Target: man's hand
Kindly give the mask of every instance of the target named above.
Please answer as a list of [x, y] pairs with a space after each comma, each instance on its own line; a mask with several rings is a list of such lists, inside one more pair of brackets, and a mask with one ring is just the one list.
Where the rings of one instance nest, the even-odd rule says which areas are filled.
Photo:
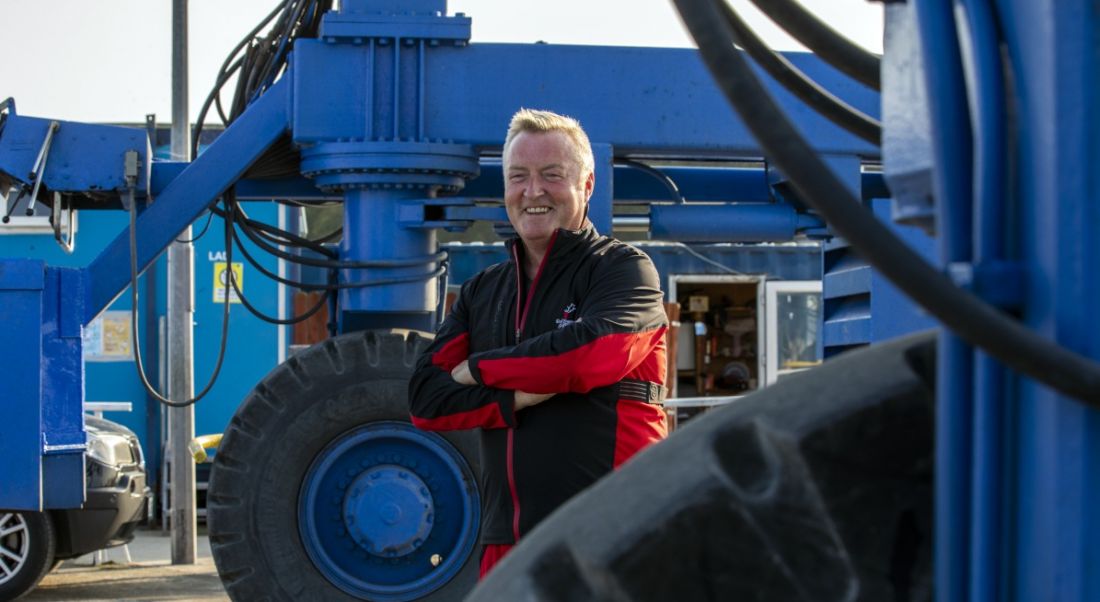
[[[518, 410], [538, 404], [554, 396], [554, 393], [544, 394], [529, 393], [517, 390], [514, 394], [514, 409]], [[467, 385], [476, 385], [468, 366], [468, 361], [464, 360], [451, 371], [451, 375], [454, 381], [460, 384]]]
[[518, 410], [538, 404], [554, 396], [554, 393], [542, 394], [529, 393], [518, 390], [514, 392], [514, 410]]
[[464, 360], [451, 371], [451, 375], [454, 381], [463, 385], [476, 385], [477, 383], [472, 376], [468, 365], [468, 361]]

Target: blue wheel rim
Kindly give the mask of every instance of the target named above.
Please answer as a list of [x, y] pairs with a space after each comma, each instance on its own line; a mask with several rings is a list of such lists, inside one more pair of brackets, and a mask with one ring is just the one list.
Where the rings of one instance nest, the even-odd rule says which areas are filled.
[[405, 422], [379, 421], [354, 429], [331, 441], [315, 458], [303, 480], [298, 506], [299, 529], [303, 544], [314, 565], [329, 581], [351, 596], [372, 600], [405, 601], [423, 597], [450, 581], [462, 569], [476, 542], [480, 520], [479, 497], [472, 469], [454, 446], [435, 433], [421, 431]]

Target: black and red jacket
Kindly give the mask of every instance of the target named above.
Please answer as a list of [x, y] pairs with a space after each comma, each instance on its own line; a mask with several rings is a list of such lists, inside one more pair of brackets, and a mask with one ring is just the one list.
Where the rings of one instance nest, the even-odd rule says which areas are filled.
[[[515, 238], [507, 244], [512, 260], [489, 267], [466, 282], [430, 348], [420, 357], [410, 384], [410, 407], [413, 424], [425, 430], [481, 429], [481, 487], [483, 511], [482, 544], [512, 544], [560, 505], [631, 457], [636, 451], [668, 434], [663, 409], [659, 404], [666, 374], [664, 334], [668, 328], [657, 271], [646, 254], [613, 238], [598, 235], [589, 224], [579, 231], [557, 230], [528, 292], [522, 289], [522, 246]], [[514, 391], [559, 394], [537, 405], [513, 412]], [[478, 386], [459, 385], [449, 371], [466, 358]]]

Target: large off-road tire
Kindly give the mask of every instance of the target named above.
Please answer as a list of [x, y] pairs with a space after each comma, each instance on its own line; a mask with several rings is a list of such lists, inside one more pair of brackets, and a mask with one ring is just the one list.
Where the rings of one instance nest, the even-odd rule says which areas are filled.
[[562, 507], [521, 542], [470, 595], [469, 601], [532, 600], [564, 601], [615, 600], [817, 601], [822, 600], [908, 601], [931, 600], [934, 336], [919, 335], [839, 357], [812, 371], [788, 377], [775, 386], [700, 417]]
[[0, 510], [0, 600], [14, 600], [30, 592], [53, 567], [56, 544], [56, 537], [53, 522], [48, 513], [42, 512]]
[[214, 460], [208, 496], [209, 530], [214, 559], [229, 595], [236, 600], [459, 600], [473, 587], [477, 577], [476, 543], [480, 520], [476, 477], [479, 444], [473, 432], [439, 435], [416, 430], [408, 423], [407, 382], [417, 356], [430, 341], [430, 335], [399, 330], [348, 334], [320, 343], [290, 358], [267, 376], [244, 401], [229, 424]]

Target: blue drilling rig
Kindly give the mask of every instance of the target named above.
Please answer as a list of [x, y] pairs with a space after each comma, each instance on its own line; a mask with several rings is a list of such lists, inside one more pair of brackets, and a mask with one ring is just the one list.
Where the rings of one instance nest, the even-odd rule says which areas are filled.
[[[461, 231], [480, 221], [505, 222], [497, 180], [504, 124], [519, 106], [547, 108], [579, 118], [594, 143], [597, 185], [589, 215], [599, 231], [641, 222], [653, 240], [731, 242], [822, 240], [825, 364], [695, 422], [562, 508], [474, 592], [474, 599], [633, 599], [762, 597], [768, 599], [1100, 600], [1100, 554], [1089, 545], [1100, 536], [1099, 322], [1089, 319], [1097, 297], [1100, 211], [1093, 182], [1100, 131], [1088, 108], [1097, 86], [1099, 8], [1082, 0], [919, 0], [887, 3], [883, 57], [855, 48], [791, 0], [755, 3], [815, 53], [772, 53], [724, 0], [675, 0], [699, 50], [470, 43], [471, 18], [447, 13], [446, 0], [299, 0], [272, 14], [274, 32], [222, 69], [242, 81], [223, 132], [189, 163], [155, 160], [146, 130], [24, 116], [11, 99], [0, 105], [0, 177], [28, 202], [49, 204], [55, 217], [74, 209], [129, 212], [131, 224], [84, 267], [64, 268], [24, 258], [0, 258], [0, 364], [7, 368], [0, 509], [77, 508], [85, 492], [82, 331], [188, 226], [209, 209], [225, 219], [227, 255], [238, 238], [321, 270], [322, 282], [303, 283], [331, 313], [335, 335], [279, 364], [240, 404], [218, 449], [207, 500], [212, 547], [221, 577], [233, 599], [460, 599], [475, 586], [479, 524], [477, 441], [466, 432], [443, 436], [416, 430], [408, 422], [405, 385], [414, 360], [439, 322], [448, 258], [436, 240], [439, 230]], [[342, 201], [344, 220], [339, 247], [315, 243], [247, 217], [239, 201], [277, 198], [303, 204]], [[881, 278], [886, 277], [941, 327], [938, 332], [877, 344], [920, 323]], [[934, 252], [916, 253], [899, 232], [916, 226], [936, 239]], [[684, 202], [677, 180], [720, 193], [721, 202]], [[645, 199], [645, 214], [616, 212], [624, 195]], [[640, 185], [623, 174], [641, 169], [653, 178]]]

